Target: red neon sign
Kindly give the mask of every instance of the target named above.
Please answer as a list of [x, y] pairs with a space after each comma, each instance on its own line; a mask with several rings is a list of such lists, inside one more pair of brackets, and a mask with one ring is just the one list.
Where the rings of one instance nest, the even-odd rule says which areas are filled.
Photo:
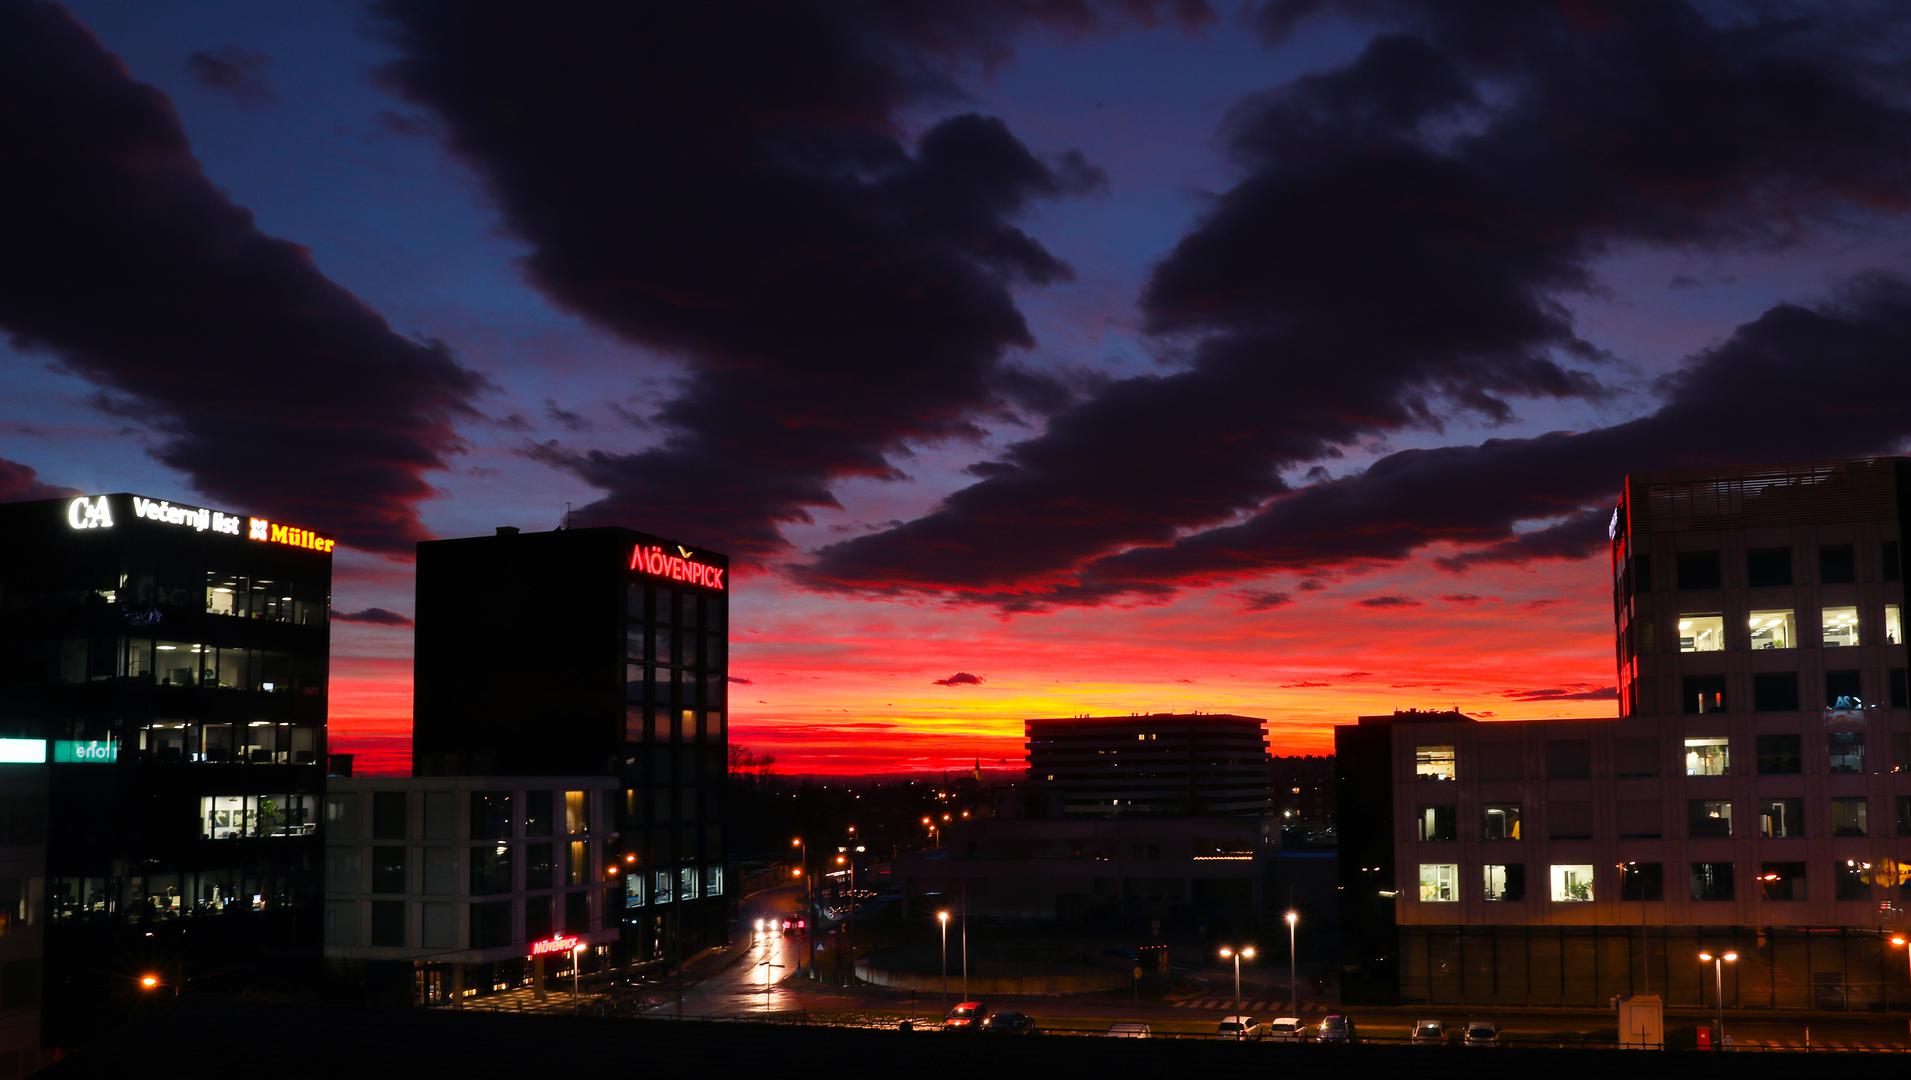
[[694, 552], [680, 546], [675, 548], [676, 554], [669, 553], [660, 545], [637, 544], [633, 549], [629, 569], [655, 577], [694, 584], [720, 591], [725, 590], [724, 569], [696, 561]]
[[531, 948], [533, 956], [555, 953], [569, 952], [578, 947], [580, 940], [577, 936], [559, 936], [549, 939], [533, 942]]

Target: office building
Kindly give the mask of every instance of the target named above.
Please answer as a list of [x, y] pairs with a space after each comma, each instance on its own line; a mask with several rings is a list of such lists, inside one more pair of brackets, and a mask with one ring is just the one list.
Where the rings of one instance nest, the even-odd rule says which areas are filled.
[[1711, 1003], [1713, 974], [1696, 956], [1733, 950], [1739, 958], [1723, 972], [1728, 1007], [1860, 1009], [1911, 1005], [1904, 950], [1891, 944], [1911, 905], [1911, 710], [1907, 710], [1901, 543], [1911, 502], [1911, 461], [1888, 459], [1786, 468], [1628, 477], [1610, 526], [1619, 716], [1595, 721], [1479, 722], [1455, 712], [1366, 717], [1336, 732], [1343, 940], [1347, 999], [1603, 1006], [1613, 995], [1651, 992], [1678, 1006]]
[[620, 794], [612, 821], [621, 854], [635, 857], [622, 912], [622, 963], [666, 962], [727, 939], [722, 799], [727, 767], [727, 691], [728, 561], [721, 555], [620, 528], [563, 529], [535, 534], [502, 527], [492, 536], [423, 542], [418, 547], [413, 771], [419, 776], [614, 777]]
[[1267, 755], [1262, 719], [1224, 714], [1193, 713], [1026, 720], [1029, 787], [1052, 816], [1265, 816], [1269, 810]]
[[[2, 837], [15, 915], [39, 946], [41, 1039], [48, 1046], [75, 1045], [110, 1030], [117, 1016], [165, 993], [304, 993], [317, 977], [320, 944], [319, 811], [324, 774], [331, 538], [281, 522], [125, 493], [0, 505], [0, 739], [39, 750], [6, 769], [36, 769], [40, 795], [9, 777], [6, 820], [14, 833], [23, 813], [40, 823], [43, 868], [20, 896], [19, 836]], [[7, 996], [21, 995], [9, 967]], [[12, 806], [26, 796], [42, 810]]]
[[610, 964], [625, 910], [626, 875], [650, 873], [639, 888], [662, 896], [684, 883], [656, 878], [665, 871], [641, 871], [619, 846], [614, 824], [621, 791], [615, 777], [332, 777], [326, 796], [325, 955], [335, 981], [356, 1000], [448, 1005], [496, 991], [524, 987], [569, 994], [574, 966], [589, 975]]

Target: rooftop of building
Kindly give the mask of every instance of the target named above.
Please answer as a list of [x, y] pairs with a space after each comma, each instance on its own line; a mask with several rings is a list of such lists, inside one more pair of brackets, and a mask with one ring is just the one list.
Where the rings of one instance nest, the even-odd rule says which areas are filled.
[[1191, 724], [1211, 722], [1238, 722], [1264, 724], [1266, 719], [1228, 713], [1207, 713], [1203, 712], [1177, 713], [1162, 712], [1158, 713], [1137, 713], [1122, 715], [1094, 716], [1085, 714], [1080, 716], [1047, 718], [1028, 718], [1026, 724], [1061, 725], [1077, 724], [1081, 725], [1145, 723], [1172, 723]]

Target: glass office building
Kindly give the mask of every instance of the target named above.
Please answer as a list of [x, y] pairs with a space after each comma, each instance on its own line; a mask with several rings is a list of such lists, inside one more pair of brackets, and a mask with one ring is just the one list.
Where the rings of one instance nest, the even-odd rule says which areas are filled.
[[324, 776], [331, 538], [280, 522], [126, 493], [0, 505], [0, 737], [42, 743], [46, 773], [45, 862], [38, 896], [43, 923], [42, 1018], [47, 1045], [73, 1045], [108, 1027], [111, 1016], [147, 995], [306, 987], [317, 975], [320, 943], [319, 818]]
[[626, 866], [619, 963], [665, 963], [726, 939], [727, 928], [722, 799], [727, 768], [728, 561], [722, 555], [620, 528], [586, 528], [527, 533], [501, 528], [495, 535], [420, 543], [418, 561], [414, 698], [414, 772], [421, 776], [614, 776], [618, 782], [615, 858]]

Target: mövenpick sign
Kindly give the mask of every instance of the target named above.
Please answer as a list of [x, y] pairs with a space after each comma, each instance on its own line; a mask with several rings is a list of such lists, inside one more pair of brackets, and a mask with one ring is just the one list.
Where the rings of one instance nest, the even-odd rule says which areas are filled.
[[677, 554], [668, 553], [660, 544], [638, 544], [633, 548], [629, 569], [654, 577], [694, 584], [720, 591], [725, 591], [724, 569], [696, 561], [694, 552], [680, 546], [676, 547]]

